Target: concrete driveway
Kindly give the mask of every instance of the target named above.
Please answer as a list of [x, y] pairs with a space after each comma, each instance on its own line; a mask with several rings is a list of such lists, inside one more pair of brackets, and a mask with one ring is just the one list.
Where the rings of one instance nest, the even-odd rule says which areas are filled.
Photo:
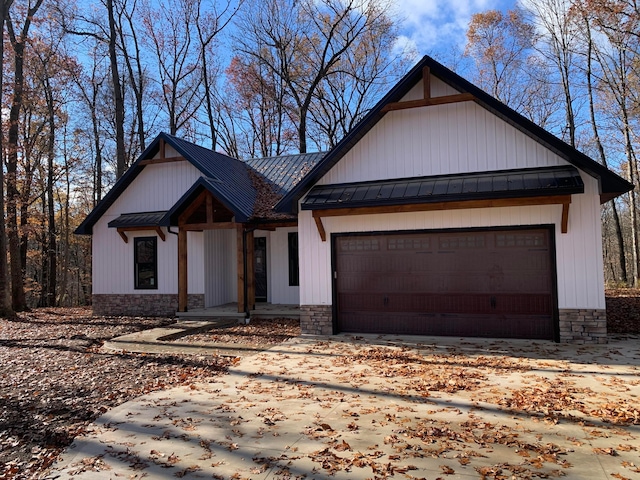
[[368, 479], [389, 478], [548, 478], [560, 476], [578, 479], [640, 478], [640, 338], [612, 339], [606, 346], [571, 346], [542, 342], [423, 337], [365, 336], [343, 336], [320, 338], [299, 338], [239, 361], [227, 375], [202, 383], [146, 395], [108, 412], [69, 448], [47, 478], [99, 479], [157, 479], [182, 478], [259, 479], [330, 478]]

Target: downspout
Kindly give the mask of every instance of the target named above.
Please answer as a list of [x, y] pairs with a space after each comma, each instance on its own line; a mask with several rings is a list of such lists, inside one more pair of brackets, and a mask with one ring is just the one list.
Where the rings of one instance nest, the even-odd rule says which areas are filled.
[[167, 228], [167, 232], [177, 236], [178, 234], [178, 232], [175, 232], [171, 230], [171, 225], [170, 225], [165, 228]]

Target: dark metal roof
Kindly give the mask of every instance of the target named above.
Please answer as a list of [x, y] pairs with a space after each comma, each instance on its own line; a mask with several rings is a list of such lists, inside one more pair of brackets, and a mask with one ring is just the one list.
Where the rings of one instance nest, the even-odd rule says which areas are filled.
[[112, 228], [133, 227], [138, 227], [159, 226], [160, 222], [167, 212], [165, 211], [159, 211], [155, 212], [127, 213], [122, 215], [108, 223], [108, 227]]
[[234, 205], [235, 209], [243, 213], [247, 212], [250, 217], [257, 196], [250, 177], [248, 165], [241, 161], [162, 132], [154, 140], [118, 181], [74, 232], [78, 234], [91, 234], [93, 226], [115, 201], [142, 171], [146, 167], [141, 162], [154, 156], [159, 150], [161, 140], [163, 140], [211, 180], [218, 180], [216, 191], [216, 197], [225, 204]]
[[304, 176], [314, 167], [315, 167], [327, 152], [317, 152], [315, 153], [297, 154], [245, 160], [248, 165], [257, 172], [265, 177], [276, 186], [278, 193], [285, 194], [301, 181]]
[[463, 174], [446, 175], [327, 185], [317, 185], [311, 189], [301, 207], [304, 210], [382, 206], [507, 198], [515, 198], [583, 193], [584, 185], [577, 169], [572, 166], [522, 169]]
[[184, 156], [192, 162], [198, 169], [204, 173], [203, 185], [228, 208], [242, 218], [251, 216], [256, 198], [256, 192], [250, 176], [248, 166], [242, 161], [208, 149], [178, 138], [174, 137], [172, 145]]
[[[254, 217], [261, 217], [266, 210], [265, 206], [256, 205], [256, 202], [264, 201], [264, 194], [260, 197], [255, 175], [261, 176], [274, 187], [275, 198], [268, 206], [269, 211], [277, 201], [300, 181], [308, 171], [318, 164], [325, 153], [314, 153], [282, 156], [242, 161], [211, 150], [163, 132], [159, 134], [75, 231], [78, 234], [91, 234], [93, 226], [115, 201], [145, 168], [144, 160], [153, 158], [159, 151], [161, 139], [163, 140], [200, 171], [203, 175], [181, 199], [177, 202], [164, 219], [162, 225], [168, 225], [175, 220], [176, 212], [182, 211], [186, 199], [192, 200], [204, 189], [208, 190], [236, 216], [237, 221], [242, 222]], [[282, 217], [282, 213], [265, 217], [265, 219]], [[122, 215], [118, 220], [125, 220]]]
[[276, 204], [276, 211], [296, 212], [298, 200], [315, 184], [365, 135], [386, 115], [382, 108], [389, 103], [400, 101], [422, 78], [424, 67], [429, 67], [432, 74], [459, 92], [473, 94], [476, 103], [491, 112], [531, 138], [543, 145], [573, 165], [599, 180], [600, 188], [601, 202], [607, 201], [633, 189], [633, 185], [621, 177], [537, 125], [430, 57], [425, 56], [391, 89], [347, 135], [310, 171], [308, 175]]
[[221, 194], [221, 190], [225, 190], [229, 187], [223, 182], [214, 178], [200, 177], [192, 186], [174, 205], [163, 217], [159, 224], [163, 226], [177, 225], [179, 215], [190, 205], [203, 190], [207, 190], [235, 215], [237, 222], [243, 222], [247, 220], [252, 216], [253, 208], [253, 203], [249, 206], [245, 204], [236, 204], [228, 200], [227, 196]]

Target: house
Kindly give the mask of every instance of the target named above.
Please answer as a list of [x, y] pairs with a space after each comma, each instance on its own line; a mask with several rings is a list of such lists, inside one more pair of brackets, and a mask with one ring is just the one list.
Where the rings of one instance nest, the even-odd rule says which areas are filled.
[[600, 216], [600, 205], [633, 189], [630, 183], [531, 122], [429, 57], [424, 58], [399, 82], [331, 152], [240, 161], [161, 133], [77, 229], [77, 233], [93, 235], [93, 300], [95, 313], [171, 315], [177, 311], [237, 302], [239, 311], [249, 311], [257, 300], [300, 305], [302, 332], [309, 334], [356, 332], [550, 339], [565, 342], [607, 342]]

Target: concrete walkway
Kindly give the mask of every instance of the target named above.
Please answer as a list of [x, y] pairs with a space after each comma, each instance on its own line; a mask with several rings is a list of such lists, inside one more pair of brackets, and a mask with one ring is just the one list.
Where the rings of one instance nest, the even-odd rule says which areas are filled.
[[338, 336], [323, 338], [298, 338], [261, 353], [243, 358], [226, 374], [210, 381], [146, 395], [109, 411], [67, 450], [46, 478], [103, 479], [167, 479], [172, 478], [281, 479], [470, 478], [544, 478], [560, 476], [573, 479], [640, 478], [640, 376], [640, 343], [637, 338], [613, 340], [606, 346], [570, 346], [543, 342], [383, 336]]
[[202, 320], [179, 319], [175, 324], [132, 333], [105, 342], [102, 348], [108, 351], [123, 351], [144, 353], [171, 354], [218, 355], [240, 357], [255, 354], [265, 349], [246, 346], [239, 346], [238, 344], [181, 342], [180, 338], [186, 335], [195, 334], [213, 329], [237, 324], [237, 318], [221, 317]]

